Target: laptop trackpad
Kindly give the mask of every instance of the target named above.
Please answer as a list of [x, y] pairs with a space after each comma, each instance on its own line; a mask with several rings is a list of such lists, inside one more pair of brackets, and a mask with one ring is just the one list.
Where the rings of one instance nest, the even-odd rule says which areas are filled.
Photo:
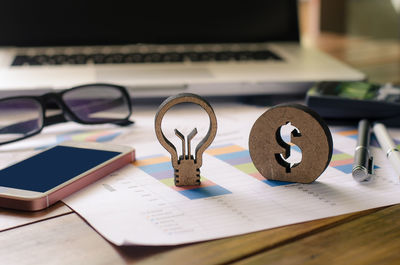
[[113, 82], [117, 83], [134, 80], [178, 80], [211, 78], [213, 76], [209, 69], [196, 67], [197, 68], [154, 68], [149, 69], [137, 68], [100, 68], [100, 67], [96, 69], [96, 78], [98, 82]]

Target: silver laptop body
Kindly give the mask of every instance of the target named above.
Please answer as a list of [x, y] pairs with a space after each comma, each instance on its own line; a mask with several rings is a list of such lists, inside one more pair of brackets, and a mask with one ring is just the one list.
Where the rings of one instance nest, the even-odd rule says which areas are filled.
[[[0, 20], [0, 95], [28, 94], [39, 94], [49, 90], [59, 90], [87, 83], [112, 83], [126, 86], [134, 97], [162, 97], [181, 92], [190, 92], [208, 96], [302, 93], [315, 81], [340, 80], [361, 80], [365, 78], [363, 74], [318, 51], [302, 47], [299, 42], [296, 0], [279, 1], [249, 1], [226, 4], [192, 7], [182, 11], [178, 3], [134, 3], [126, 1], [113, 1], [113, 6], [101, 6], [84, 4], [65, 4], [62, 15], [54, 11], [60, 10], [56, 3], [46, 5], [46, 10], [29, 0], [24, 6], [10, 3], [2, 7], [3, 16]], [[140, 13], [132, 11], [145, 10]]]

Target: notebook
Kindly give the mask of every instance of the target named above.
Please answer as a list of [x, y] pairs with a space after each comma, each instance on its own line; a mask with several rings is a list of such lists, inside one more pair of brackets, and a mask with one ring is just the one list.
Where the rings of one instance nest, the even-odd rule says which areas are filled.
[[301, 47], [299, 39], [297, 0], [265, 1], [194, 2], [188, 3], [169, 1], [125, 1], [115, 0], [111, 2], [90, 1], [3, 1], [0, 12], [0, 95], [24, 93], [35, 94], [50, 90], [58, 90], [88, 83], [111, 83], [126, 86], [134, 97], [162, 97], [181, 92], [190, 92], [208, 96], [302, 93], [318, 80], [363, 80], [365, 75], [318, 51]]

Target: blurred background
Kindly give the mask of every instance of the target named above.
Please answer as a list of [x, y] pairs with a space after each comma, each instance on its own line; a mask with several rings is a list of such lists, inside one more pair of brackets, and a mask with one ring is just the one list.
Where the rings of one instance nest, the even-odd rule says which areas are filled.
[[400, 0], [299, 0], [300, 27], [302, 39], [302, 43], [307, 46], [318, 48], [327, 52], [339, 59], [366, 73], [370, 81], [374, 82], [383, 83], [390, 82], [396, 84], [400, 84]]

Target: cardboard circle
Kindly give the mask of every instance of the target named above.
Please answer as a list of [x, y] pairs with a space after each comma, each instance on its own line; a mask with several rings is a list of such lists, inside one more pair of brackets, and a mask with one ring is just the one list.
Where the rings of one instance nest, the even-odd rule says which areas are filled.
[[[291, 182], [310, 183], [317, 179], [328, 166], [332, 156], [333, 144], [332, 137], [329, 128], [320, 116], [308, 107], [298, 104], [282, 104], [271, 108], [261, 115], [254, 124], [251, 130], [249, 138], [249, 149], [251, 158], [257, 170], [267, 179]], [[298, 129], [301, 135], [297, 137], [291, 137], [291, 142], [299, 147], [302, 152], [302, 161], [296, 166], [291, 168], [289, 173], [286, 167], [279, 163], [277, 156], [286, 152], [285, 147], [278, 143], [277, 137], [280, 127], [286, 124], [288, 121]]]

